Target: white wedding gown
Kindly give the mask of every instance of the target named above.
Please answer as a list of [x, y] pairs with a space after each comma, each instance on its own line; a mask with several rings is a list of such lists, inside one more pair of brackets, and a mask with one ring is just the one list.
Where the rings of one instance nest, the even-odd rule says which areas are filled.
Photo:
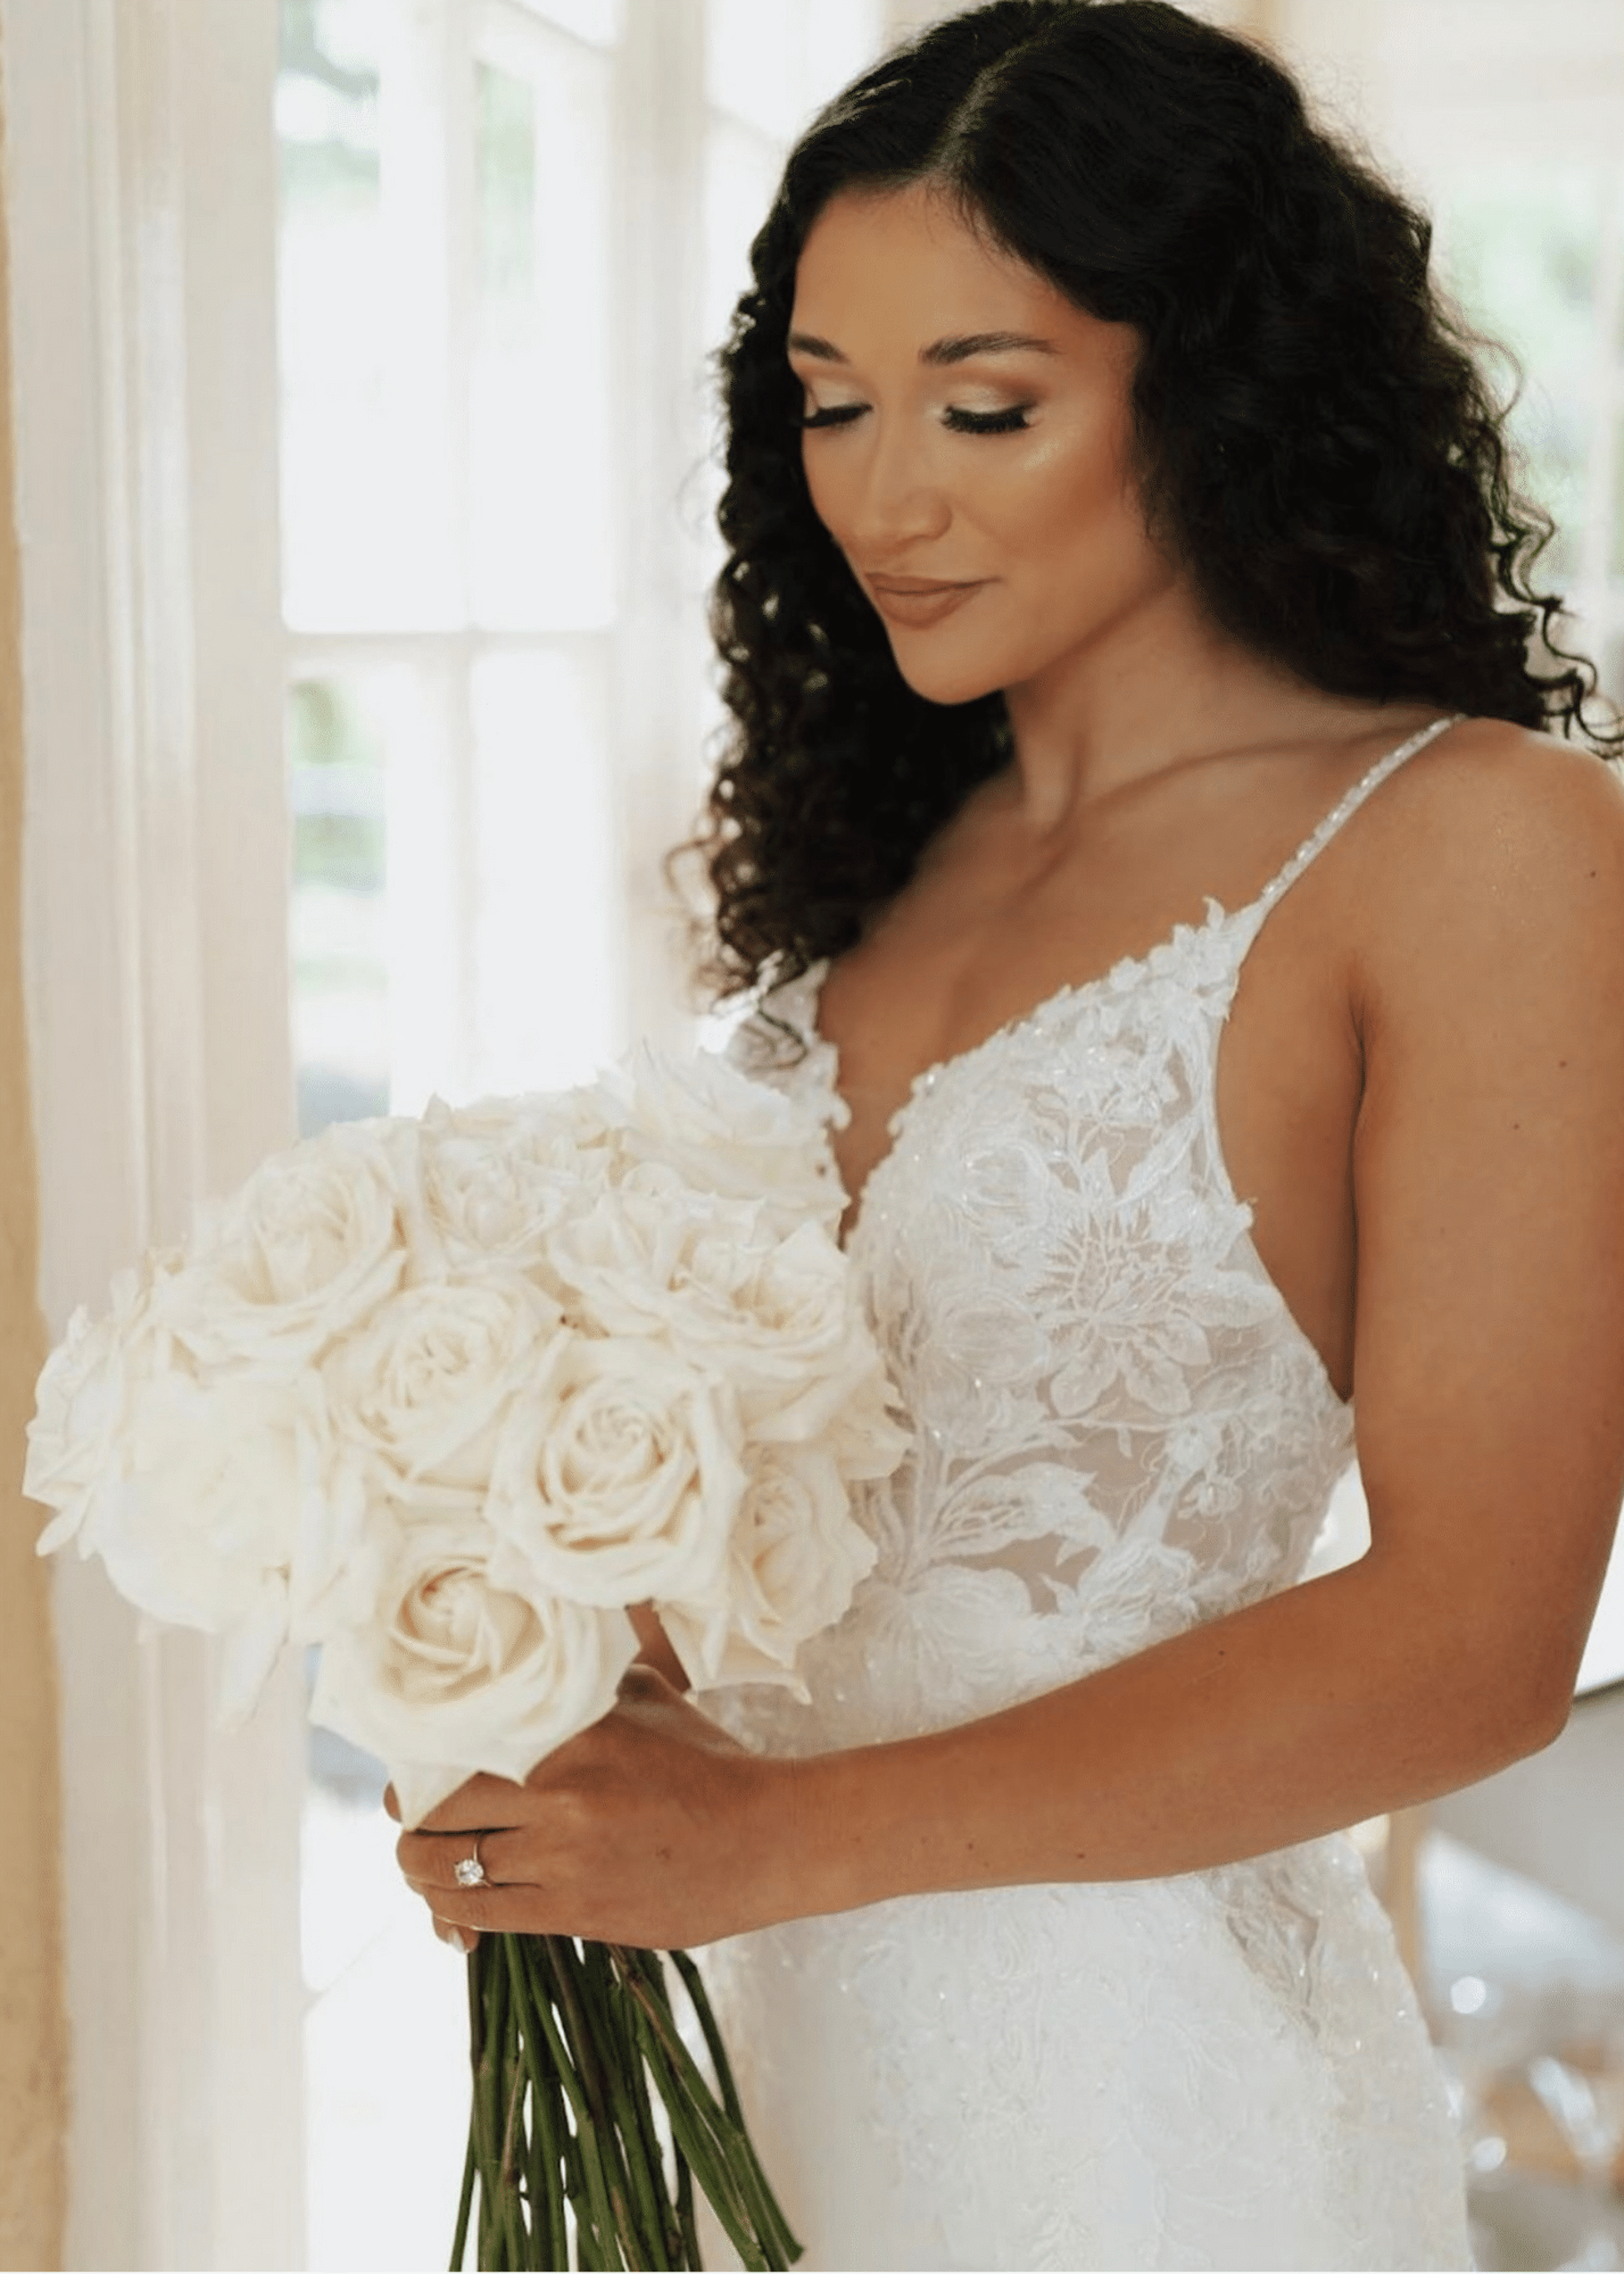
[[[1222, 1157], [1213, 1105], [1216, 1050], [1244, 955], [1274, 904], [1366, 795], [1446, 724], [1442, 719], [1371, 769], [1256, 902], [1188, 926], [923, 1074], [893, 1124], [895, 1148], [873, 1171], [851, 1239], [852, 1260], [917, 1439], [904, 1468], [860, 1504], [880, 1552], [847, 1618], [805, 1654], [811, 1703], [759, 1688], [706, 1701], [745, 1742], [782, 1753], [849, 1747], [953, 1725], [1055, 1687], [1300, 1579], [1353, 1441], [1352, 1418], [1260, 1261]], [[706, 1962], [757, 2142], [813, 2268], [1415, 2269], [1468, 2266], [1461, 2159], [1442, 2082], [1388, 1926], [1351, 1843], [1339, 1835], [1219, 1869], [1149, 1882], [1043, 1885], [914, 1896], [785, 1924], [714, 1946]], [[792, 1068], [758, 1013], [731, 1045], [736, 1061], [836, 1111], [835, 1050], [816, 1035], [817, 968], [772, 998], [810, 1047]]]

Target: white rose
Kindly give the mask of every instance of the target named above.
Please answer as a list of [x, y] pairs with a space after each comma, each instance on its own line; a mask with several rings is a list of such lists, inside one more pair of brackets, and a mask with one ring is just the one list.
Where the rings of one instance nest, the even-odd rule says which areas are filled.
[[576, 1339], [567, 1346], [546, 1396], [514, 1404], [498, 1442], [488, 1513], [508, 1547], [503, 1568], [583, 1603], [623, 1607], [654, 1597], [706, 1591], [720, 1575], [744, 1483], [736, 1405], [728, 1384], [707, 1377], [656, 1342], [619, 1337], [604, 1341]]
[[771, 1209], [777, 1229], [787, 1231], [808, 1217], [832, 1228], [843, 1212], [845, 1200], [822, 1123], [810, 1111], [768, 1085], [747, 1077], [716, 1053], [698, 1051], [678, 1061], [643, 1046], [598, 1085], [610, 1112], [619, 1114], [624, 1143], [641, 1158], [668, 1163], [693, 1190], [761, 1201]]
[[145, 1384], [131, 1401], [124, 1428], [124, 1472], [96, 1497], [77, 1536], [80, 1553], [101, 1555], [114, 1585], [132, 1603], [156, 1618], [227, 1637], [222, 1703], [229, 1719], [248, 1712], [287, 1633], [290, 1578], [309, 1501], [323, 1493], [329, 1453], [319, 1385], [309, 1375], [291, 1385], [244, 1377], [203, 1384], [185, 1374], [170, 1371]]
[[601, 1718], [614, 1703], [620, 1679], [637, 1652], [637, 1638], [624, 1612], [507, 1591], [490, 1569], [488, 1534], [481, 1525], [429, 1520], [394, 1525], [372, 1617], [324, 1644], [310, 1716], [386, 1762], [409, 1827], [477, 1771], [521, 1781], [548, 1753]]
[[436, 1256], [446, 1270], [476, 1261], [503, 1261], [550, 1284], [549, 1243], [555, 1228], [609, 1179], [617, 1158], [613, 1138], [592, 1090], [561, 1095], [486, 1100], [458, 1110], [432, 1100], [423, 1119], [420, 1208], [412, 1224], [412, 1245], [427, 1271]]
[[[678, 1330], [696, 1359], [724, 1371], [739, 1384], [741, 1407], [752, 1440], [807, 1442], [835, 1427], [847, 1409], [861, 1404], [863, 1434], [882, 1427], [888, 1448], [895, 1433], [883, 1423], [884, 1372], [870, 1329], [856, 1296], [848, 1260], [820, 1224], [804, 1222], [761, 1258], [729, 1306], [693, 1299], [684, 1308]], [[695, 1298], [709, 1291], [696, 1274]], [[855, 1455], [857, 1432], [848, 1427]]]
[[610, 1334], [653, 1335], [724, 1378], [735, 1388], [747, 1436], [762, 1440], [809, 1439], [838, 1424], [857, 1465], [847, 1473], [882, 1474], [894, 1466], [903, 1442], [883, 1412], [888, 1388], [872, 1337], [855, 1296], [848, 1261], [822, 1226], [807, 1221], [779, 1238], [765, 1211], [753, 1202], [696, 1199], [668, 1186], [668, 1172], [650, 1166], [598, 1198], [590, 1210], [559, 1230], [553, 1246], [555, 1266], [596, 1326]]
[[369, 1314], [399, 1282], [407, 1258], [399, 1210], [417, 1179], [418, 1130], [414, 1122], [336, 1124], [318, 1136], [267, 1159], [232, 1199], [201, 1213], [187, 1271], [158, 1291], [162, 1318], [205, 1365], [239, 1363], [288, 1374], [313, 1361], [335, 1338]]
[[780, 1236], [765, 1210], [756, 1202], [693, 1193], [671, 1169], [643, 1163], [619, 1184], [598, 1193], [554, 1235], [552, 1264], [567, 1293], [599, 1332], [668, 1337], [678, 1349], [703, 1319], [716, 1325], [741, 1320], [754, 1277]]
[[321, 1367], [336, 1434], [365, 1465], [378, 1462], [420, 1502], [433, 1502], [436, 1489], [451, 1502], [480, 1505], [488, 1485], [498, 1426], [515, 1397], [541, 1397], [568, 1338], [557, 1305], [518, 1273], [502, 1269], [464, 1280], [413, 1285], [388, 1298], [365, 1323], [330, 1350]]
[[872, 1350], [871, 1367], [852, 1387], [818, 1438], [819, 1446], [833, 1459], [842, 1476], [848, 1480], [879, 1480], [893, 1475], [914, 1442], [914, 1432], [891, 1411], [900, 1404], [898, 1394], [888, 1376], [877, 1349]]
[[83, 1306], [73, 1314], [63, 1339], [47, 1359], [36, 1386], [36, 1411], [28, 1426], [23, 1491], [57, 1513], [38, 1542], [38, 1553], [50, 1553], [73, 1537], [87, 1517], [97, 1492], [115, 1481], [125, 1465], [124, 1432], [132, 1397], [140, 1385], [177, 1359], [172, 1340], [154, 1324], [152, 1295], [155, 1284], [180, 1268], [178, 1251], [149, 1255], [137, 1269], [120, 1273], [112, 1284], [110, 1312], [95, 1321]]
[[657, 1603], [661, 1623], [695, 1687], [767, 1680], [801, 1688], [793, 1670], [799, 1646], [845, 1615], [857, 1585], [875, 1565], [876, 1546], [850, 1514], [847, 1488], [830, 1454], [818, 1446], [782, 1445], [767, 1449], [752, 1472], [735, 1531], [724, 1578], [706, 1600]]

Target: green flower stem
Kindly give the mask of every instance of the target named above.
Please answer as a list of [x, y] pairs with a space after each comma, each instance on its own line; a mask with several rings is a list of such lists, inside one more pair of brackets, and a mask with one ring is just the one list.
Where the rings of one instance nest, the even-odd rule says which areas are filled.
[[479, 2220], [479, 2262], [481, 2268], [499, 2267], [495, 2195], [498, 2190], [502, 2071], [508, 2015], [506, 1974], [496, 1952], [487, 1952], [483, 1938], [470, 1964], [478, 1961], [483, 2013], [474, 2076], [474, 2131], [478, 2142], [481, 2180]]
[[548, 2042], [537, 2022], [524, 1946], [519, 1938], [505, 1934], [502, 1939], [514, 2008], [518, 2018], [525, 2067], [515, 2074], [519, 2082], [527, 2078], [531, 2093], [532, 2127], [527, 2165], [533, 2266], [568, 2269], [568, 2245], [563, 2210], [562, 2162], [557, 2134], [555, 2081]]
[[711, 2201], [717, 2203], [719, 2188], [736, 2198], [736, 2216], [753, 2226], [756, 2222], [735, 2165], [731, 2126], [717, 2105], [708, 2083], [680, 2041], [658, 1953], [616, 1946], [616, 1954], [624, 1968], [627, 1991], [638, 2006], [646, 2008], [643, 2019], [655, 2022], [658, 2042], [666, 2049], [664, 2055], [651, 2064], [674, 2124], [678, 2098], [691, 2114], [687, 2157]]
[[[661, 2274], [700, 2268], [694, 2183], [703, 2187], [746, 2269], [785, 2270], [800, 2254], [750, 2142], [735, 2082], [699, 1975], [685, 1954], [671, 1954], [715, 2069], [714, 2090], [679, 2032], [660, 1954], [554, 1937], [483, 1936], [469, 1963], [473, 2101], [453, 2258], [459, 2274], [477, 2210], [478, 2264], [481, 2270], [568, 2270], [572, 2257], [583, 2274], [614, 2274], [629, 2268]], [[652, 2093], [657, 2092], [665, 2112], [658, 2122]]]
[[583, 2005], [580, 1960], [574, 1943], [563, 1938], [545, 1938], [549, 1960], [552, 1988], [586, 2103], [589, 2120], [581, 2135], [590, 2187], [595, 2169], [597, 2187], [605, 2202], [602, 2243], [607, 2255], [618, 2242], [627, 2267], [634, 2265], [640, 2252], [630, 2208], [630, 2187], [622, 2164], [599, 2049], [601, 2029], [592, 2029]]
[[[649, 2097], [648, 2072], [638, 2043], [634, 2002], [624, 1975], [623, 1954], [616, 1951], [609, 1955], [609, 1998], [616, 2030], [619, 2066], [624, 2076], [645, 2165], [653, 2180], [668, 2267], [677, 2269], [691, 2264], [665, 2173], [665, 2157]], [[686, 2162], [674, 2148], [672, 2159], [679, 2175], [686, 2172]]]
[[763, 2265], [785, 2269], [801, 2255], [801, 2248], [790, 2232], [759, 2167], [741, 2121], [733, 2121], [719, 2108], [702, 2074], [678, 2033], [662, 1984], [653, 1986], [646, 1976], [638, 1976], [638, 1984], [645, 2010], [655, 2029], [672, 2071], [714, 2139], [741, 2203], [744, 2216], [766, 2254]]
[[714, 2142], [707, 2137], [689, 2097], [684, 2094], [667, 2059], [645, 1985], [639, 1984], [636, 1992], [639, 2032], [645, 2057], [660, 2084], [668, 2109], [677, 2145], [699, 2177], [718, 2218], [745, 2268], [752, 2274], [763, 2274], [769, 2263], [750, 2233], [749, 2215], [725, 2164], [716, 2162]]
[[449, 2274], [461, 2274], [464, 2265], [478, 2163], [473, 2129], [471, 2124], [457, 2219], [455, 2236], [449, 2264]]
[[682, 2248], [680, 2262], [685, 2268], [699, 2269], [702, 2264], [696, 2223], [692, 2172], [688, 2161], [674, 2141], [673, 2152], [677, 2180], [676, 2214]]
[[550, 1938], [534, 1938], [541, 1946], [534, 1952], [534, 2007], [572, 2105], [588, 2217], [584, 2224], [577, 2203], [578, 2233], [590, 2228], [592, 2253], [601, 2267], [613, 2268], [618, 2263], [615, 2227], [597, 2145], [595, 2116], [587, 2095], [586, 2083], [560, 2030], [554, 2003], [561, 1996], [561, 1967]]
[[507, 2110], [499, 2174], [499, 2206], [510, 2268], [524, 2269], [531, 2263], [519, 2183], [519, 2170], [524, 2142], [521, 2118], [527, 2078], [520, 2053], [517, 2007], [510, 2004], [511, 2028], [510, 2048], [513, 2057], [505, 2082]]
[[632, 2072], [642, 2064], [622, 2058], [623, 2041], [616, 2011], [616, 1984], [608, 1955], [603, 1946], [588, 1944], [583, 1952], [583, 1977], [593, 1996], [604, 2038], [603, 2072], [612, 2109], [615, 2130], [638, 2218], [636, 2257], [653, 2274], [669, 2274], [669, 2260], [666, 2249], [666, 2224], [656, 2199], [654, 2178], [648, 2163], [634, 2096], [630, 2087]]
[[[699, 1969], [686, 1952], [674, 1951], [668, 1954], [685, 1989], [710, 2053], [727, 2115], [732, 2124], [739, 2158], [749, 2177], [749, 2197], [766, 2232], [774, 2238], [787, 2263], [792, 2263], [803, 2255], [803, 2248], [792, 2232], [754, 2150], [720, 2029], [716, 2023]], [[662, 1992], [664, 1985], [657, 1958], [652, 1970]]]
[[583, 2274], [601, 2274], [607, 2263], [596, 2246], [593, 2220], [587, 2196], [585, 2168], [578, 2139], [573, 2131], [565, 2132], [565, 2155], [568, 2168], [570, 2199], [575, 2219], [577, 2263]]
[[686, 1952], [675, 1951], [668, 1954], [692, 2005], [714, 2067], [724, 2108], [733, 2122], [743, 2131], [745, 2123], [733, 2074], [699, 1968]]
[[[517, 2038], [517, 2057], [502, 2166], [502, 2201], [513, 2207], [527, 2267], [544, 2266], [553, 2236], [553, 2210], [560, 2187], [556, 2155], [546, 2161], [546, 2114], [548, 2111], [548, 2080], [537, 2064], [537, 2052], [546, 2059], [546, 2045], [539, 2046], [523, 1956], [510, 1935], [502, 1935], [502, 1949]], [[530, 2127], [522, 2120], [525, 2093], [530, 2097]]]

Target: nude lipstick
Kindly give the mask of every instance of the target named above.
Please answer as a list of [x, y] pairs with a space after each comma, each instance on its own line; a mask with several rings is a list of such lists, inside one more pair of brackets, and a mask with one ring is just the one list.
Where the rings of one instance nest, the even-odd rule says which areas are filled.
[[982, 582], [952, 583], [916, 578], [871, 576], [865, 580], [876, 608], [886, 620], [909, 629], [927, 629], [946, 619], [982, 587]]

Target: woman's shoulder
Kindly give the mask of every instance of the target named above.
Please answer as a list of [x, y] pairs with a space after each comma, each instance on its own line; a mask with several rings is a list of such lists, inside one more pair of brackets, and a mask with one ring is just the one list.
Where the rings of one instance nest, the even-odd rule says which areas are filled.
[[1624, 767], [1582, 746], [1501, 719], [1467, 717], [1440, 736], [1404, 769], [1406, 817], [1415, 824], [1448, 829], [1467, 844], [1497, 842], [1508, 825], [1560, 840], [1593, 832], [1601, 839], [1620, 841], [1624, 827]]
[[1624, 980], [1624, 770], [1586, 749], [1502, 720], [1470, 718], [1420, 752], [1372, 802], [1357, 888], [1367, 912], [1361, 959], [1372, 976], [1395, 983], [1425, 968], [1476, 990], [1515, 966], [1527, 981], [1532, 960], [1547, 968], [1553, 985], [1560, 970], [1581, 960]]

